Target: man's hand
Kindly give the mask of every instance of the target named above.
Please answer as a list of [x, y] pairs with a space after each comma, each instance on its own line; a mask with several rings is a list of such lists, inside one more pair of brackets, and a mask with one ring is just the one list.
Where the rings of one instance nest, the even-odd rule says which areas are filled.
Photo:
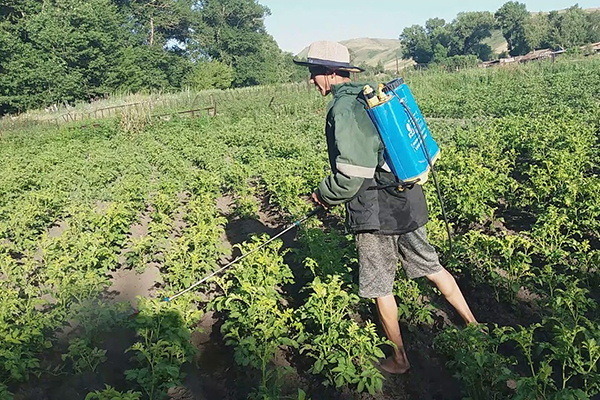
[[319, 200], [318, 196], [317, 195], [315, 191], [312, 195], [311, 199], [316, 203], [326, 209], [328, 208], [328, 206]]

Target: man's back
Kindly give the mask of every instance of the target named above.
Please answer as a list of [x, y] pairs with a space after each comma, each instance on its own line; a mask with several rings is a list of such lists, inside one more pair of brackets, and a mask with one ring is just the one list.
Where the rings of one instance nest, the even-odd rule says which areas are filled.
[[344, 200], [347, 211], [347, 226], [353, 232], [373, 231], [390, 234], [400, 234], [415, 230], [427, 223], [427, 208], [422, 188], [417, 185], [412, 189], [400, 192], [395, 188], [377, 190], [373, 188], [385, 182], [394, 182], [394, 176], [384, 170], [383, 147], [376, 129], [365, 108], [366, 103], [361, 94], [365, 83], [349, 82], [332, 86], [333, 99], [328, 108], [326, 130], [329, 158], [333, 175], [339, 174], [347, 178], [342, 185], [323, 185], [319, 188], [326, 198], [343, 198], [349, 192], [353, 194]]

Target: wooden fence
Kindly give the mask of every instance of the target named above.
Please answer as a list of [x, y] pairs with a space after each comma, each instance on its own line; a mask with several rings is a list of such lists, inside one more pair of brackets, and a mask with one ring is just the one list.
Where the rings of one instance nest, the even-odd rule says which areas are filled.
[[184, 111], [163, 112], [159, 114], [151, 115], [151, 117], [163, 117], [177, 114], [188, 115], [194, 118], [203, 114], [211, 116], [215, 116], [217, 112], [217, 106], [213, 95], [209, 96], [210, 105], [203, 107], [193, 107], [197, 99], [197, 95], [191, 103], [172, 98], [165, 98], [133, 103], [105, 107], [83, 112], [78, 112], [66, 110], [63, 114], [55, 117], [47, 118], [34, 118], [24, 115], [10, 116], [0, 119], [0, 136], [4, 131], [9, 131], [36, 127], [53, 126], [59, 126], [66, 123], [79, 122], [86, 123], [81, 127], [94, 126], [98, 125], [92, 121], [119, 116], [124, 112], [135, 112], [139, 113], [156, 111], [163, 110], [180, 110], [187, 107]]
[[[46, 115], [33, 116], [25, 114], [0, 118], [0, 135], [4, 132], [37, 127], [45, 127], [58, 126], [69, 123], [81, 122], [81, 127], [96, 126], [96, 121], [107, 118], [116, 117], [126, 112], [150, 113], [150, 117], [165, 118], [176, 114], [187, 115], [193, 118], [203, 114], [213, 116], [217, 115], [217, 103], [224, 104], [250, 96], [268, 96], [272, 104], [276, 97], [313, 92], [314, 88], [308, 80], [300, 83], [281, 84], [266, 86], [256, 86], [237, 89], [219, 90], [195, 93], [195, 97], [187, 96], [167, 95], [161, 98], [150, 98], [146, 101], [104, 107], [86, 111], [78, 111], [71, 109], [63, 110], [61, 114], [56, 116]], [[200, 103], [209, 104], [201, 108]]]

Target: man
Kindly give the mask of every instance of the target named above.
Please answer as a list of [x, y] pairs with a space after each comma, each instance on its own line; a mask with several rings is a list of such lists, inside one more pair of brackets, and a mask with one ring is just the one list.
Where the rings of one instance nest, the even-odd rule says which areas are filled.
[[351, 65], [347, 48], [339, 43], [322, 41], [310, 44], [307, 62], [295, 61], [298, 65], [308, 66], [311, 74], [311, 81], [323, 96], [333, 93], [333, 100], [328, 104], [326, 124], [326, 137], [332, 174], [322, 181], [312, 196], [313, 200], [326, 208], [345, 203], [348, 228], [355, 234], [359, 260], [359, 296], [366, 298], [375, 298], [380, 319], [386, 335], [396, 345], [393, 356], [381, 362], [381, 368], [390, 373], [405, 373], [410, 368], [399, 327], [397, 305], [392, 292], [397, 266], [400, 261], [410, 279], [425, 276], [434, 283], [467, 324], [477, 323], [452, 275], [440, 265], [435, 249], [428, 242], [425, 229], [428, 215], [424, 194], [420, 185], [399, 192], [396, 188], [377, 190], [377, 183], [394, 181], [393, 177], [383, 159], [383, 147], [375, 127], [365, 109], [366, 103], [361, 93], [365, 83], [353, 83], [350, 78], [350, 72], [363, 72], [360, 68]]

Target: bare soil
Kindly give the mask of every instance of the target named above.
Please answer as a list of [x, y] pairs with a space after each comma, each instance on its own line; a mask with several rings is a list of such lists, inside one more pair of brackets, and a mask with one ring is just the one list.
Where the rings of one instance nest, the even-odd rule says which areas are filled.
[[151, 218], [148, 211], [147, 211], [141, 215], [139, 222], [135, 223], [131, 226], [131, 230], [130, 239], [139, 239], [148, 236], [149, 232], [149, 223], [151, 222]]
[[68, 222], [64, 221], [60, 221], [54, 225], [48, 230], [48, 235], [47, 233], [48, 238], [55, 238], [60, 237], [68, 228], [69, 230], [69, 226]]
[[154, 263], [150, 263], [141, 274], [132, 269], [122, 268], [111, 274], [112, 285], [107, 289], [106, 300], [114, 302], [129, 302], [132, 307], [136, 307], [137, 303], [136, 297], [155, 297], [156, 287], [162, 283], [159, 266]]

